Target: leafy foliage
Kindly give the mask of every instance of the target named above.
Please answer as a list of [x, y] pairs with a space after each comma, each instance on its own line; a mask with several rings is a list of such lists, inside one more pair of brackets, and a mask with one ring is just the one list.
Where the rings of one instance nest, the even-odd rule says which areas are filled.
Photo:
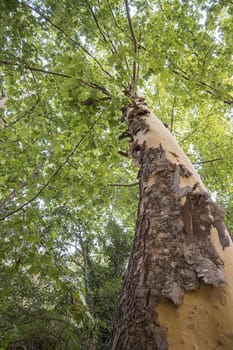
[[[233, 230], [231, 215], [233, 203], [231, 160], [233, 156], [232, 134], [232, 57], [233, 51], [232, 36], [233, 10], [230, 1], [174, 0], [153, 1], [85, 0], [72, 1], [38, 0], [0, 0], [0, 85], [3, 95], [0, 112], [0, 186], [1, 236], [0, 253], [1, 265], [0, 310], [0, 346], [4, 349], [26, 348], [31, 349], [103, 349], [106, 343], [117, 296], [130, 248], [138, 198], [138, 187], [115, 186], [137, 182], [137, 171], [129, 161], [121, 158], [117, 150], [127, 150], [127, 142], [118, 138], [125, 129], [120, 122], [120, 109], [128, 98], [127, 94], [140, 90], [153, 110], [170, 129], [197, 168], [210, 192], [226, 209], [228, 225]], [[4, 95], [9, 99], [3, 103]]]

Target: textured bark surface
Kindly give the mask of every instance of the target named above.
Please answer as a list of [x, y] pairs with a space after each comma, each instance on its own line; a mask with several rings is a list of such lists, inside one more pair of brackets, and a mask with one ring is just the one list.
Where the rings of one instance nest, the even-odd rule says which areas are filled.
[[161, 143], [156, 140], [156, 135], [153, 124], [154, 116], [141, 98], [138, 98], [123, 108], [123, 118], [128, 122], [128, 132], [133, 138], [129, 148], [129, 155], [140, 168], [140, 198], [134, 243], [119, 302], [111, 339], [109, 349], [125, 350], [129, 349], [162, 350], [168, 349], [167, 327], [160, 324], [156, 307], [164, 300], [168, 300], [175, 305], [181, 305], [185, 291], [197, 290], [202, 282], [216, 287], [225, 282], [223, 270], [224, 263], [217, 252], [210, 236], [214, 226], [217, 230], [223, 249], [231, 244], [224, 223], [224, 211], [212, 201], [192, 167], [178, 146], [173, 146], [172, 141], [165, 142], [164, 136], [161, 137]]

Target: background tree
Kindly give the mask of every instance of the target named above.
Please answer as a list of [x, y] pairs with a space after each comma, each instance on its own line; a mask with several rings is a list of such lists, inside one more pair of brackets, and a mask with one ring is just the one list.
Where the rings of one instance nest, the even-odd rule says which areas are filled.
[[[127, 2], [106, 0], [102, 2], [76, 1], [2, 1], [0, 5], [1, 34], [0, 39], [1, 89], [9, 100], [1, 102], [1, 141], [1, 202], [1, 272], [4, 283], [1, 290], [1, 310], [2, 348], [6, 347], [23, 338], [24, 345], [34, 337], [34, 330], [43, 329], [36, 334], [46, 334], [39, 342], [49, 342], [58, 347], [57, 333], [71, 342], [59, 341], [60, 348], [97, 346], [100, 337], [105, 344], [114, 302], [107, 313], [103, 305], [106, 272], [116, 274], [117, 255], [110, 249], [126, 239], [125, 232], [132, 232], [138, 196], [137, 186], [109, 186], [116, 184], [130, 184], [138, 182], [137, 171], [129, 161], [118, 154], [119, 148], [125, 152], [128, 148], [128, 142], [117, 137], [125, 130], [119, 120], [121, 116], [120, 109], [129, 100], [125, 93], [139, 88], [153, 111], [169, 128], [200, 173], [209, 191], [217, 201], [226, 207], [228, 228], [232, 227], [230, 216], [232, 205], [232, 115], [231, 111], [232, 97], [232, 7], [229, 2], [221, 1], [206, 2], [200, 1], [139, 1]], [[113, 216], [123, 229], [118, 241], [107, 233], [106, 224]], [[38, 327], [27, 321], [41, 314], [46, 315]], [[62, 321], [46, 322], [51, 312], [54, 318], [61, 315]], [[113, 296], [117, 294], [119, 282], [113, 279]], [[64, 318], [67, 312], [65, 336], [61, 329]], [[124, 250], [119, 268], [120, 272], [127, 254]], [[89, 254], [91, 263], [85, 265], [84, 256]], [[85, 277], [89, 269], [90, 281]], [[88, 301], [86, 290], [90, 288]], [[104, 235], [108, 244], [103, 244]], [[71, 248], [70, 244], [76, 244], [76, 248]]]

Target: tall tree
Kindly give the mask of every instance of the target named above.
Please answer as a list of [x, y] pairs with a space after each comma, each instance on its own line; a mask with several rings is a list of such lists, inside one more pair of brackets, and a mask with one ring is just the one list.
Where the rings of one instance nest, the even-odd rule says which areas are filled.
[[[2, 228], [2, 265], [13, 275], [29, 273], [29, 284], [40, 269], [40, 265], [54, 268], [55, 252], [50, 253], [58, 235], [48, 224], [54, 214], [54, 208], [70, 207], [81, 222], [89, 218], [89, 231], [98, 234], [110, 208], [121, 224], [130, 225], [135, 209], [136, 183], [140, 182], [140, 196], [135, 238], [121, 295], [109, 347], [113, 349], [143, 348], [147, 349], [214, 348], [220, 346], [230, 350], [233, 340], [229, 326], [232, 322], [230, 310], [232, 295], [230, 276], [232, 248], [224, 222], [224, 210], [209, 197], [206, 189], [230, 212], [233, 199], [231, 185], [233, 176], [230, 158], [232, 154], [232, 122], [231, 107], [233, 103], [232, 88], [232, 5], [227, 1], [136, 1], [120, 0], [93, 1], [14, 0], [8, 1], [1, 0], [1, 21], [0, 52], [2, 100], [0, 125], [1, 129], [2, 194], [0, 203]], [[206, 188], [176, 142], [175, 136], [205, 180]], [[132, 159], [139, 168], [138, 180], [128, 159], [121, 160], [119, 153]], [[128, 126], [126, 131], [119, 121], [121, 108], [123, 113], [121, 119]], [[211, 319], [203, 332], [203, 323], [211, 313]], [[219, 235], [220, 247], [216, 236], [216, 231]], [[67, 223], [67, 235], [71, 232]], [[152, 109], [163, 123], [156, 118]], [[130, 145], [124, 140], [129, 137]], [[232, 226], [229, 215], [227, 221]]]

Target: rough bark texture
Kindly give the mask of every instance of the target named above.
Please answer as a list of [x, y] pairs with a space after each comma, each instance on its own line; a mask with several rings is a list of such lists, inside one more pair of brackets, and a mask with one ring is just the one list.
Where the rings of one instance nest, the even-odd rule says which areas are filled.
[[231, 244], [224, 223], [224, 210], [213, 202], [196, 176], [185, 163], [183, 154], [176, 153], [166, 148], [166, 143], [153, 142], [153, 132], [150, 127], [153, 123], [153, 116], [142, 98], [138, 98], [123, 108], [123, 118], [128, 124], [128, 132], [133, 138], [129, 148], [129, 155], [140, 168], [140, 198], [134, 243], [117, 309], [111, 340], [109, 344], [109, 349], [114, 350], [140, 349], [151, 350], [165, 350], [169, 348], [166, 328], [160, 324], [156, 307], [165, 299], [169, 299], [174, 305], [181, 305], [185, 291], [197, 290], [202, 282], [216, 287], [225, 282], [223, 270], [224, 263], [217, 252], [210, 237], [212, 228], [216, 227], [223, 249]]

